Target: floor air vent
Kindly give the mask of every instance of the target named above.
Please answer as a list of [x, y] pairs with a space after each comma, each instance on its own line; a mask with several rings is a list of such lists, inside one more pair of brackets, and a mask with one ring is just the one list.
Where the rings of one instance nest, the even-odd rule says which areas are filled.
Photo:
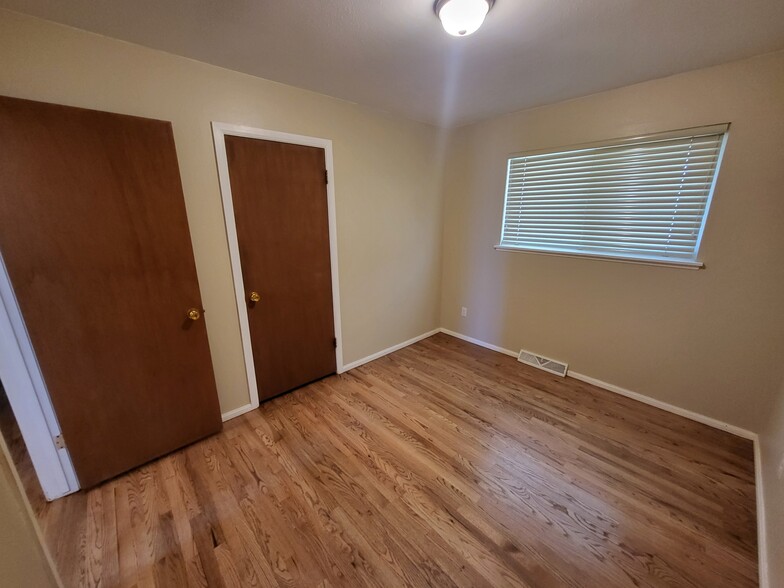
[[532, 353], [524, 350], [521, 350], [518, 356], [518, 361], [525, 364], [535, 367], [560, 376], [566, 376], [568, 365], [564, 363], [538, 355]]

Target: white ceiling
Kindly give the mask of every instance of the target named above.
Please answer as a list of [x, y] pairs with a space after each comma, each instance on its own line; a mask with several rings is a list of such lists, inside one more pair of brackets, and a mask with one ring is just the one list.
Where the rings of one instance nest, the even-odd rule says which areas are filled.
[[422, 121], [449, 126], [767, 52], [784, 49], [784, 0], [497, 0], [481, 30], [467, 38], [452, 38], [442, 30], [428, 0], [0, 0], [2, 7], [355, 102]]

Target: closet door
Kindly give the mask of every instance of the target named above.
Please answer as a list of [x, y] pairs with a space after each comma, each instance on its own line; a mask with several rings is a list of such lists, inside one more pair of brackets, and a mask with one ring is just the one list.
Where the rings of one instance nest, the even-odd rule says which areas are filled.
[[0, 249], [81, 486], [89, 487], [221, 429], [221, 419], [171, 126], [168, 122], [0, 97]]
[[260, 400], [267, 399], [336, 372], [336, 364], [325, 157], [323, 148], [226, 135], [226, 149], [243, 280], [246, 289], [248, 318], [255, 369]]

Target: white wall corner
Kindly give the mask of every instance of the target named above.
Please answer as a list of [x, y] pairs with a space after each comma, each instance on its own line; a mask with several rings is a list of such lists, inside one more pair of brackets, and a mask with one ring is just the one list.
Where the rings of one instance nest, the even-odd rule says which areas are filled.
[[758, 537], [758, 558], [759, 578], [760, 588], [770, 588], [769, 571], [767, 553], [767, 530], [765, 514], [765, 506], [763, 482], [762, 457], [762, 451], [760, 437], [755, 435], [753, 440], [754, 444], [754, 455], [756, 502], [757, 525]]

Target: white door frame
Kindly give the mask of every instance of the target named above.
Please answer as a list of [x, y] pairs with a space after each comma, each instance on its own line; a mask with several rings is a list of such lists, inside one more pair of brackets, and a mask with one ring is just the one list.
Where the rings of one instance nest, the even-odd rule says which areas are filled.
[[56, 438], [61, 435], [61, 431], [11, 283], [1, 253], [0, 255], [0, 377], [42, 489], [47, 500], [52, 500], [77, 491], [79, 483], [67, 449], [57, 445]]
[[327, 189], [329, 237], [333, 306], [333, 315], [336, 343], [336, 363], [337, 373], [343, 372], [343, 362], [338, 267], [337, 233], [332, 141], [327, 139], [285, 133], [269, 130], [212, 121], [212, 126], [215, 149], [231, 264], [245, 363], [250, 399], [249, 404], [224, 414], [224, 421], [254, 409], [260, 406], [246, 305], [246, 296], [240, 261], [238, 239], [234, 211], [225, 141], [227, 135], [321, 148], [325, 150], [325, 162], [328, 176]]

